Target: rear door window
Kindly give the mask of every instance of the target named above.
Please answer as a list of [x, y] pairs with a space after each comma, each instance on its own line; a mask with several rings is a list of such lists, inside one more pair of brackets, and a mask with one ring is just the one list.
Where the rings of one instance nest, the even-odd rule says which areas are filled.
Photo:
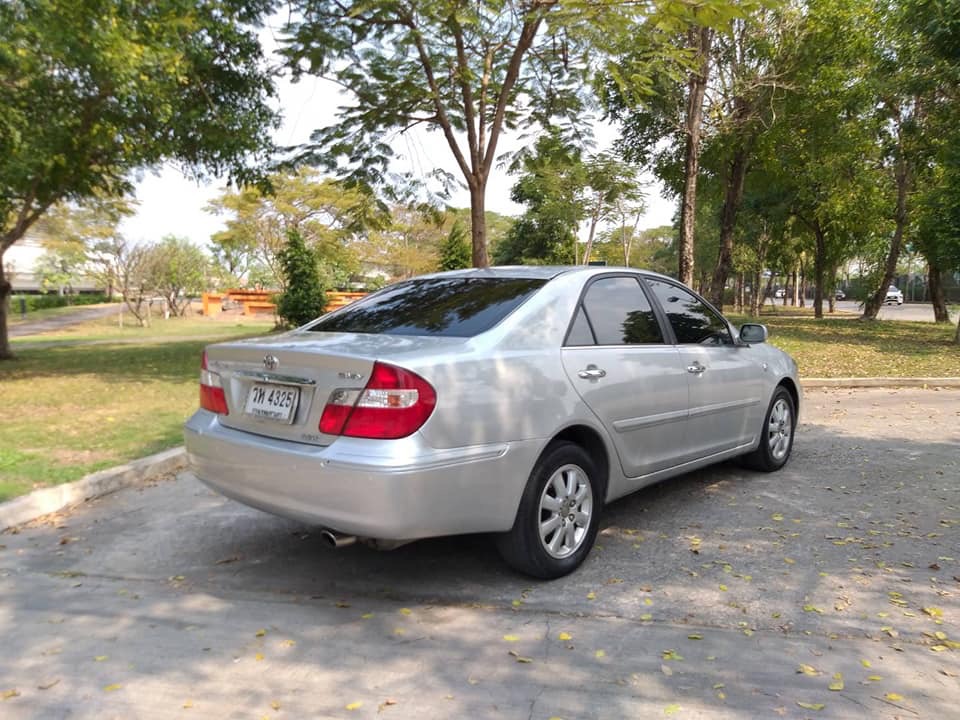
[[536, 278], [490, 278], [447, 277], [443, 278], [422, 278], [399, 283], [333, 314], [323, 317], [307, 328], [311, 331], [430, 336], [471, 337], [492, 328], [535, 293], [547, 280]]
[[[584, 313], [598, 345], [651, 344], [663, 344], [662, 332], [652, 308], [636, 278], [630, 277], [603, 277], [591, 283], [584, 296], [582, 310], [578, 312], [577, 323], [581, 322], [579, 314]], [[587, 343], [573, 341], [586, 337], [575, 322], [566, 345], [578, 345]]]

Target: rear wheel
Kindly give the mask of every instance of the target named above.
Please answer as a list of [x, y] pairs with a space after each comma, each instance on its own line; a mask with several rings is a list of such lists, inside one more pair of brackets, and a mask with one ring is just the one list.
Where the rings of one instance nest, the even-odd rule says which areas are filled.
[[789, 459], [792, 450], [796, 419], [795, 405], [792, 396], [785, 387], [779, 386], [773, 395], [765, 417], [758, 448], [743, 457], [743, 464], [750, 468], [766, 472], [773, 472], [784, 466]]
[[595, 464], [583, 448], [573, 443], [563, 442], [550, 446], [543, 454], [530, 475], [520, 503], [513, 527], [497, 539], [497, 546], [504, 560], [516, 570], [543, 579], [557, 578], [572, 572], [583, 562], [595, 541], [602, 501]]

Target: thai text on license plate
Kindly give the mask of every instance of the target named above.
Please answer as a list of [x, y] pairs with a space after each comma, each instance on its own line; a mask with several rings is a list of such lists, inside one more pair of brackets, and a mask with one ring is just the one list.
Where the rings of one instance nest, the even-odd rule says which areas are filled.
[[299, 388], [280, 385], [256, 383], [252, 386], [248, 394], [244, 412], [250, 415], [291, 423], [297, 407], [299, 397]]

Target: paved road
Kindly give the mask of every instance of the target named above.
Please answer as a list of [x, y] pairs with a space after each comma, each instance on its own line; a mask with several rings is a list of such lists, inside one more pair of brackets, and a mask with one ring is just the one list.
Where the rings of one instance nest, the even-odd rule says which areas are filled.
[[831, 390], [809, 392], [793, 460], [781, 473], [761, 476], [728, 464], [647, 489], [609, 507], [598, 546], [583, 568], [572, 576], [545, 584], [507, 572], [483, 536], [422, 541], [385, 554], [358, 547], [330, 551], [312, 529], [245, 508], [210, 492], [189, 475], [110, 496], [69, 513], [0, 537], [0, 697], [3, 718], [540, 718], [955, 718], [960, 698], [958, 648], [960, 632], [960, 391]]
[[[934, 314], [932, 306], [928, 303], [905, 303], [901, 305], [885, 305], [881, 307], [878, 317], [883, 320], [896, 320], [934, 322]], [[859, 302], [846, 300], [836, 302], [837, 310], [859, 314], [863, 313]], [[952, 322], [956, 323], [957, 319], [955, 313], [951, 317]]]
[[56, 331], [69, 326], [109, 316], [118, 312], [118, 306], [113, 304], [81, 308], [68, 314], [51, 317], [36, 321], [29, 321], [19, 324], [11, 325], [8, 329], [10, 337], [20, 337]]

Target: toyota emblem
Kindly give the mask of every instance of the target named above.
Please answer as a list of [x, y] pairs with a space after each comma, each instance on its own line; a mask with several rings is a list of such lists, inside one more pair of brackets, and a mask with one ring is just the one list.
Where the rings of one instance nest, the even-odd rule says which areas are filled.
[[268, 354], [264, 357], [263, 361], [263, 365], [266, 370], [275, 370], [279, 365], [279, 360], [276, 356]]

